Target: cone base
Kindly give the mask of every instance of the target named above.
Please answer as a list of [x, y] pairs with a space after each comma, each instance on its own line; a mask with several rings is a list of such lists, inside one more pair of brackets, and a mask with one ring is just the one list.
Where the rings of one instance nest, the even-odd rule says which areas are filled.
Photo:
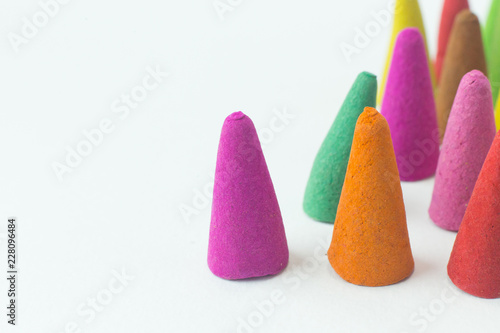
[[429, 211], [429, 215], [433, 223], [440, 228], [451, 232], [458, 232], [459, 227], [451, 226], [446, 223], [446, 221], [442, 221]]
[[[454, 219], [452, 218], [443, 216], [441, 209], [440, 210], [439, 205], [434, 203], [434, 198], [432, 202], [431, 200], [431, 205], [429, 208], [429, 218], [430, 216], [432, 222], [437, 226], [442, 229], [450, 231], [457, 232], [460, 227], [460, 223], [458, 225], [449, 221]], [[461, 218], [460, 222], [462, 222]]]
[[[341, 278], [350, 283], [356, 285], [370, 287], [380, 287], [392, 285], [400, 282], [408, 278], [412, 275], [414, 270], [414, 266], [413, 262], [405, 267], [397, 274], [389, 276], [385, 278], [376, 277], [372, 276], [361, 276], [354, 274], [350, 271], [338, 266], [333, 258], [330, 258], [330, 252], [329, 255], [329, 259], [330, 263], [336, 272]], [[381, 267], [381, 272], [383, 269]]]
[[311, 209], [308, 205], [304, 204], [303, 209], [307, 216], [314, 220], [314, 221], [319, 222], [333, 224], [335, 220], [336, 216], [336, 214], [332, 216], [333, 215], [319, 214], [315, 209]]
[[288, 255], [285, 260], [283, 260], [284, 263], [279, 267], [270, 268], [266, 269], [261, 269], [249, 271], [232, 271], [221, 269], [219, 265], [213, 264], [208, 260], [208, 265], [211, 272], [218, 277], [227, 280], [240, 280], [256, 278], [278, 275], [284, 271], [288, 265]]
[[440, 214], [440, 209], [436, 207], [436, 205], [431, 202], [431, 205], [428, 211], [429, 215], [430, 218], [435, 225], [443, 229], [448, 231], [457, 232], [459, 228], [460, 224], [456, 225], [452, 223], [450, 223], [450, 219], [448, 219], [444, 217]]
[[464, 292], [476, 297], [487, 299], [495, 299], [500, 298], [500, 293], [490, 292], [492, 291], [486, 291], [480, 288], [477, 284], [472, 281], [468, 283], [466, 283], [460, 279], [456, 273], [448, 265], [448, 274], [450, 279], [455, 286]]
[[412, 176], [408, 177], [401, 176], [401, 172], [400, 175], [400, 180], [406, 182], [415, 182], [428, 179], [433, 177], [435, 174], [435, 172], [434, 171], [427, 174], [425, 174], [416, 176]]

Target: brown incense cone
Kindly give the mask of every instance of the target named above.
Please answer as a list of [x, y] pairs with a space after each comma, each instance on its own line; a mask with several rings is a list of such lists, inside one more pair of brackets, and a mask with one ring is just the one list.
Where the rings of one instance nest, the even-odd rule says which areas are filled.
[[487, 69], [480, 25], [477, 16], [468, 10], [463, 10], [456, 18], [452, 30], [446, 53], [439, 84], [436, 102], [441, 141], [442, 141], [451, 109], [462, 77], [467, 73], [475, 69], [480, 71], [487, 76]]

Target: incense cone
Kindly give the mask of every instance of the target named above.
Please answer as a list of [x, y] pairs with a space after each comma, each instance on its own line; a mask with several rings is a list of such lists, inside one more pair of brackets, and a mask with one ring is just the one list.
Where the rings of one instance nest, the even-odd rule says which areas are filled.
[[418, 29], [414, 28], [409, 28], [401, 31], [396, 42], [385, 93], [381, 113], [386, 118], [389, 125], [400, 176], [403, 181], [414, 181], [427, 178], [435, 174], [439, 153], [439, 135], [433, 91], [425, 48], [424, 41]]
[[500, 180], [500, 131], [496, 136], [482, 168], [464, 217], [456, 238], [448, 265], [448, 274], [450, 278], [457, 287], [470, 294], [484, 298], [500, 298], [500, 202], [499, 198]]
[[496, 127], [498, 131], [500, 128], [500, 97], [497, 101], [495, 109], [495, 117]]
[[460, 84], [449, 119], [447, 128], [444, 138], [436, 176], [431, 204], [429, 210], [429, 215], [436, 225], [448, 230], [457, 231], [461, 223], [485, 158], [490, 148], [496, 133], [491, 96], [490, 84], [488, 80], [481, 72], [474, 70], [464, 76]]
[[493, 99], [494, 105], [497, 101], [500, 87], [500, 0], [493, 0], [490, 9], [486, 25], [484, 31], [484, 45], [488, 68], [490, 83], [491, 81]]
[[414, 264], [407, 229], [405, 211], [395, 156], [392, 145], [389, 127], [383, 116], [372, 108], [366, 108], [357, 121], [345, 181], [340, 200], [331, 243], [328, 253], [330, 263], [337, 273], [345, 280], [354, 284], [368, 286], [384, 286], [398, 282], [406, 278], [413, 272]]
[[468, 10], [463, 10], [456, 18], [450, 38], [442, 70], [436, 102], [440, 132], [440, 138], [443, 138], [451, 108], [457, 92], [458, 87], [463, 76], [467, 73], [475, 69], [480, 71], [487, 75], [486, 68], [486, 63], [481, 35], [481, 30], [477, 16], [472, 13]]
[[393, 26], [390, 44], [384, 70], [377, 97], [377, 104], [382, 106], [382, 100], [384, 96], [386, 83], [390, 65], [391, 65], [394, 48], [398, 34], [403, 30], [411, 27], [418, 28], [424, 38], [424, 43], [426, 46], [426, 52], [430, 70], [431, 70], [431, 76], [434, 88], [436, 84], [435, 76], [432, 62], [430, 60], [427, 46], [426, 35], [422, 17], [418, 0], [395, 0], [395, 6]]
[[469, 8], [468, 0], [445, 0], [442, 11], [439, 31], [438, 42], [438, 49], [435, 64], [435, 68], [437, 80], [439, 81], [442, 68], [442, 64], [444, 60], [449, 39], [454, 21], [456, 17], [461, 11]]
[[278, 274], [287, 266], [289, 253], [282, 218], [272, 182], [255, 128], [251, 119], [241, 112], [236, 112], [227, 117], [222, 128], [217, 159], [214, 188], [208, 252], [208, 266], [214, 274], [225, 279], [240, 279]]
[[377, 83], [375, 76], [363, 71], [357, 78], [348, 94], [315, 159], [306, 189], [303, 205], [304, 211], [312, 218], [320, 221], [334, 223], [338, 204], [347, 167], [356, 121], [366, 106], [375, 106]]

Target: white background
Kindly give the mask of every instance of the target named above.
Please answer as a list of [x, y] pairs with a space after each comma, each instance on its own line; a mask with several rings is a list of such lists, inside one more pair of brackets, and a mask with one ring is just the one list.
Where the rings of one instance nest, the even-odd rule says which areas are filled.
[[[122, 1], [71, 0], [16, 52], [8, 39], [9, 33], [21, 34], [24, 16], [30, 19], [41, 10], [37, 0], [1, 0], [0, 21], [0, 71], [1, 75], [0, 132], [0, 232], [5, 234], [8, 215], [19, 218], [20, 262], [18, 327], [6, 327], [6, 279], [0, 283], [0, 332], [236, 332], [242, 321], [255, 325], [241, 332], [498, 332], [500, 300], [484, 300], [463, 293], [450, 284], [445, 269], [456, 233], [441, 230], [430, 221], [427, 213], [434, 180], [403, 184], [409, 231], [416, 265], [412, 277], [398, 284], [380, 288], [359, 287], [343, 281], [332, 269], [324, 255], [334, 226], [311, 221], [302, 211], [302, 198], [313, 159], [356, 75], [365, 69], [379, 75], [384, 65], [391, 28], [385, 26], [349, 63], [339, 49], [342, 42], [354, 44], [355, 30], [374, 20], [369, 13], [386, 9], [391, 0], [361, 1], [232, 0], [232, 10], [221, 19], [211, 1]], [[280, 276], [248, 281], [225, 281], [214, 276], [206, 265], [210, 204], [195, 194], [211, 186], [220, 131], [225, 116], [240, 109], [252, 118], [260, 134], [267, 133], [264, 151], [280, 203], [290, 250], [290, 264]], [[82, 132], [96, 129], [104, 118], [112, 120], [115, 129], [60, 182], [53, 170], [53, 162], [65, 163], [67, 147], [76, 148], [85, 138]], [[112, 111], [111, 103], [141, 84], [149, 66], [170, 73], [124, 120]], [[431, 53], [435, 54], [442, 1], [421, 0]], [[295, 116], [280, 132], [265, 132], [276, 113], [285, 110]], [[109, 284], [115, 282], [113, 271], [123, 271], [134, 278], [109, 300]], [[79, 314], [77, 309], [89, 309], [85, 303], [97, 296], [110, 302], [92, 316]], [[489, 0], [471, 0], [472, 7], [484, 22]], [[274, 291], [283, 295], [273, 309], [259, 310], [259, 304], [268, 304]], [[179, 208], [193, 205], [197, 199], [197, 214], [184, 219]], [[5, 240], [1, 238], [1, 266], [5, 273]]]

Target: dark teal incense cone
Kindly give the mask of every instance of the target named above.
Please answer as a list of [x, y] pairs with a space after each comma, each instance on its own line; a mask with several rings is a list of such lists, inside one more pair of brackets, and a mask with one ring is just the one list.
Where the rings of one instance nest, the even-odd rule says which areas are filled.
[[376, 107], [377, 83], [376, 76], [367, 72], [362, 72], [358, 76], [346, 98], [315, 159], [306, 189], [303, 206], [306, 213], [312, 218], [319, 221], [333, 223], [336, 217], [337, 208], [346, 172], [356, 123], [359, 116], [363, 111], [365, 107]]

